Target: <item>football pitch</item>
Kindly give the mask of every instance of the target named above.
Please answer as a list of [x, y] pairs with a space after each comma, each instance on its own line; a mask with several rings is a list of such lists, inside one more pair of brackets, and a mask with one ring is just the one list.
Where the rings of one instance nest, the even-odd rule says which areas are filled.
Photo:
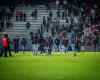
[[56, 52], [52, 52], [52, 55], [41, 55], [33, 56], [31, 52], [29, 51], [28, 51], [24, 54], [21, 52], [20, 51], [18, 55], [13, 54], [15, 53], [13, 51], [12, 53], [14, 57], [10, 57], [4, 58], [5, 57], [0, 57], [0, 80], [100, 80], [100, 52], [98, 52], [95, 54], [94, 52], [90, 52], [80, 53], [75, 57], [74, 58], [72, 52], [69, 53], [65, 55], [61, 51], [59, 54]]

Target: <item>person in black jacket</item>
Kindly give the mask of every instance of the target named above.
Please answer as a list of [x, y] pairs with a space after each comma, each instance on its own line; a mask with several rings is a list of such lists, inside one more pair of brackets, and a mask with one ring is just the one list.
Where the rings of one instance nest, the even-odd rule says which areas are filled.
[[26, 22], [26, 18], [27, 18], [25, 11], [23, 14], [24, 22]]
[[37, 8], [36, 10], [35, 8], [34, 13], [35, 21], [37, 18]]
[[45, 40], [43, 36], [41, 34], [39, 38], [40, 50], [40, 54], [43, 54], [43, 51], [45, 54], [44, 46]]
[[55, 39], [55, 43], [56, 51], [60, 52], [59, 51], [60, 39], [58, 37]]
[[48, 50], [48, 54], [50, 54], [50, 56], [52, 51], [53, 45], [53, 40], [50, 36], [49, 38], [48, 41], [49, 39]]
[[79, 52], [80, 50], [80, 40], [77, 40], [75, 44], [75, 51]]
[[28, 21], [26, 24], [26, 29], [28, 29], [32, 26], [31, 25]]
[[43, 28], [47, 27], [46, 26], [46, 22], [47, 23], [44, 15], [43, 20]]
[[16, 38], [13, 39], [13, 42], [15, 53], [18, 53], [19, 41], [19, 39], [17, 35]]

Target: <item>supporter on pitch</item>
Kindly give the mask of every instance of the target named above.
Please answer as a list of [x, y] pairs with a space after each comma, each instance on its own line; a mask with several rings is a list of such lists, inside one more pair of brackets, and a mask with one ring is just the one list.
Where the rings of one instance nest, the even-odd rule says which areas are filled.
[[56, 51], [58, 51], [59, 53], [59, 51], [60, 39], [57, 37], [55, 40], [55, 45]]
[[92, 41], [92, 45], [95, 53], [96, 53], [96, 39], [93, 39]]
[[25, 49], [27, 42], [25, 38], [23, 38], [21, 42], [21, 46], [22, 46], [23, 53], [25, 53]]
[[68, 39], [64, 38], [63, 42], [64, 48], [64, 52], [66, 55], [66, 51], [68, 51]]
[[13, 42], [15, 53], [18, 53], [19, 41], [19, 39], [17, 35], [13, 40]]
[[7, 53], [8, 41], [6, 37], [4, 36], [2, 39], [2, 44], [4, 55], [4, 57], [7, 57]]
[[10, 47], [12, 47], [9, 45], [13, 43], [11, 42], [7, 33], [6, 33], [3, 35], [7, 38], [8, 42], [8, 48], [7, 48], [9, 53], [9, 56], [13, 57], [12, 56]]
[[2, 43], [3, 51], [2, 53], [4, 53], [4, 57], [9, 57], [7, 56], [8, 44], [8, 40], [6, 36], [5, 35], [2, 39]]
[[38, 47], [38, 35], [36, 33], [32, 40], [32, 49], [33, 55], [37, 55], [39, 45]]
[[52, 51], [53, 45], [53, 40], [50, 36], [49, 38], [48, 41], [49, 39], [48, 50], [48, 54], [50, 54], [50, 56]]
[[49, 45], [49, 40], [47, 36], [45, 39], [45, 43], [44, 43], [45, 45], [44, 49], [45, 47], [45, 53], [49, 54], [48, 53]]
[[76, 50], [75, 49], [76, 41], [72, 39], [71, 41], [73, 53], [73, 56], [76, 56]]
[[45, 53], [44, 46], [45, 40], [43, 36], [41, 34], [39, 38], [40, 50], [40, 54], [41, 54]]
[[79, 52], [80, 50], [80, 40], [77, 40], [75, 44], [75, 51]]
[[82, 41], [81, 40], [80, 47], [83, 54], [84, 52], [84, 47], [85, 43]]

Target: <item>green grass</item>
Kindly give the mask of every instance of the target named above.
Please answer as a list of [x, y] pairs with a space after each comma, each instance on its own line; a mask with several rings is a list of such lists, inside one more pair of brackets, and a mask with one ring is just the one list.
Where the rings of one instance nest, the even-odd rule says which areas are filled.
[[11, 57], [5, 58], [4, 57], [0, 58], [0, 80], [100, 80], [100, 52], [96, 53], [97, 54], [90, 52], [86, 52], [83, 54], [81, 53], [79, 54], [75, 57], [73, 57], [73, 53], [65, 55], [61, 53], [59, 54], [54, 52], [52, 53], [56, 53], [48, 56], [39, 55], [35, 56], [33, 56], [31, 52], [27, 52], [24, 54], [21, 53], [23, 52], [19, 52], [19, 55], [14, 55], [14, 52], [12, 52], [14, 56], [15, 57]]

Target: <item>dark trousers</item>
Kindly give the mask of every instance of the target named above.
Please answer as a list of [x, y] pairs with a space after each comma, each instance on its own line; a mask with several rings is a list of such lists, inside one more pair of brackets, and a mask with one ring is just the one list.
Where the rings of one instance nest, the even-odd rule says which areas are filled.
[[12, 56], [10, 46], [8, 46], [9, 57], [10, 56]]
[[40, 55], [41, 54], [45, 53], [44, 46], [42, 45], [40, 45], [40, 53], [41, 51]]
[[56, 45], [56, 49], [59, 53], [59, 45]]
[[48, 55], [49, 53], [51, 56], [52, 48], [53, 47], [49, 47], [48, 51]]
[[7, 53], [8, 47], [3, 47], [4, 58], [5, 57], [7, 57]]
[[15, 45], [14, 47], [15, 53], [18, 53], [18, 46]]
[[0, 53], [0, 57], [4, 56], [3, 55], [3, 50], [1, 50]]
[[94, 52], [96, 53], [96, 47], [92, 47], [94, 48]]

